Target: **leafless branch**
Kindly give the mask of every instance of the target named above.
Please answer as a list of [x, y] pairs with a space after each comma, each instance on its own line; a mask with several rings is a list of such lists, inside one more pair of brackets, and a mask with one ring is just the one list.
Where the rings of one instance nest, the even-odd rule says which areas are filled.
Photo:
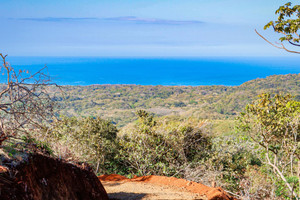
[[282, 49], [290, 53], [293, 53], [300, 54], [300, 53], [299, 51], [295, 51], [287, 49], [284, 45], [285, 44], [280, 43], [278, 47], [278, 45], [276, 45], [268, 40], [264, 37], [255, 29], [255, 32], [263, 39], [268, 43], [274, 47], [280, 49]]
[[289, 184], [285, 177], [278, 167], [277, 168], [276, 164], [273, 164], [270, 159], [269, 156], [269, 152], [267, 147], [266, 157], [267, 161], [267, 164], [271, 166], [279, 177], [282, 179], [287, 187], [292, 193], [297, 200], [300, 199], [296, 196], [298, 195], [293, 191], [293, 187]]
[[46, 66], [34, 73], [30, 74], [22, 70], [16, 71], [6, 60], [7, 55], [0, 54], [0, 59], [2, 59], [2, 65], [0, 69], [1, 71], [6, 77], [0, 86], [0, 147], [7, 138], [33, 133], [32, 132], [40, 130], [54, 118], [54, 102], [48, 91], [48, 87], [52, 85], [59, 87], [57, 84], [51, 83], [50, 77], [44, 73]]

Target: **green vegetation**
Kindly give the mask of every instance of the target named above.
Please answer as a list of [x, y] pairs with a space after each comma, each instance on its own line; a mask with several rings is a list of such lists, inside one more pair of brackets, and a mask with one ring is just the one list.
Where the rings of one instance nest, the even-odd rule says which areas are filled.
[[201, 128], [204, 123], [193, 119], [184, 120], [176, 118], [155, 118], [145, 111], [141, 110], [137, 112], [138, 120], [134, 123], [130, 124], [118, 131], [113, 123], [97, 118], [93, 118], [89, 117], [85, 118], [65, 117], [55, 123], [51, 130], [46, 130], [46, 140], [51, 146], [59, 157], [74, 160], [78, 159], [90, 163], [97, 173], [103, 174], [116, 173], [127, 175], [147, 175], [152, 174], [173, 176], [177, 174], [178, 177], [182, 177], [181, 171], [188, 163], [195, 162], [207, 158], [211, 147], [211, 137], [205, 134]]
[[[239, 86], [155, 86], [119, 85], [64, 86], [64, 94], [60, 93], [61, 88], [50, 85], [48, 77], [40, 71], [31, 75], [22, 70], [17, 74], [5, 60], [6, 56], [0, 55], [3, 61], [4, 72], [7, 76], [6, 85], [1, 85], [0, 124], [0, 164], [7, 163], [12, 166], [27, 159], [28, 153], [37, 152], [65, 159], [71, 162], [82, 161], [89, 163], [97, 175], [116, 173], [130, 177], [134, 175], [161, 175], [179, 177], [209, 185], [213, 182], [245, 199], [300, 199], [300, 74], [276, 75], [247, 82]], [[300, 37], [297, 33], [300, 26], [300, 5], [292, 7], [290, 2], [276, 10], [279, 20], [268, 23], [265, 28], [273, 27], [274, 31], [285, 35], [279, 39], [282, 42], [286, 41], [293, 46], [299, 46]], [[276, 47], [294, 53], [300, 53], [286, 48], [283, 43], [278, 46], [271, 44]], [[61, 108], [56, 110], [56, 119], [54, 115], [55, 102]], [[270, 42], [258, 33], [264, 40]], [[31, 83], [32, 78], [36, 83]]]
[[[55, 150], [67, 160], [71, 155], [80, 160], [89, 162], [94, 169], [101, 174], [110, 173], [116, 173], [129, 176], [138, 175], [159, 175], [174, 176], [204, 183], [208, 185], [214, 181], [220, 186], [233, 192], [237, 193], [241, 196], [253, 199], [276, 198], [289, 198], [293, 194], [297, 194], [299, 190], [298, 164], [299, 160], [299, 132], [300, 102], [293, 100], [290, 95], [276, 95], [262, 94], [260, 98], [247, 106], [244, 113], [240, 116], [237, 129], [230, 131], [226, 134], [213, 134], [207, 122], [193, 117], [187, 118], [176, 116], [155, 117], [144, 110], [139, 110], [136, 114], [138, 119], [134, 122], [127, 125], [119, 130], [111, 122], [91, 117], [81, 119], [64, 117], [61, 121], [57, 122], [55, 127], [49, 134], [53, 147], [68, 147], [73, 153], [67, 150], [65, 156], [59, 148]], [[217, 125], [222, 128], [224, 121]], [[57, 137], [53, 139], [53, 132]]]
[[[71, 162], [83, 161], [89, 163], [96, 174], [107, 174], [116, 173], [131, 177], [135, 175], [158, 175], [173, 176], [203, 183], [209, 185], [213, 182], [243, 198], [250, 199], [299, 199], [300, 163], [299, 153], [300, 107], [300, 74], [271, 76], [265, 79], [257, 79], [235, 87], [215, 86], [200, 86], [196, 87], [184, 86], [177, 87], [162, 86], [112, 85], [76, 86], [66, 86], [64, 95], [59, 93], [59, 88], [49, 85], [33, 91], [26, 102], [38, 104], [31, 111], [26, 103], [20, 107], [11, 103], [14, 112], [6, 114], [2, 109], [3, 123], [7, 125], [13, 124], [8, 119], [26, 119], [30, 116], [46, 117], [44, 121], [37, 118], [34, 124], [29, 124], [21, 129], [12, 129], [16, 126], [3, 126], [0, 164], [6, 160], [12, 160], [11, 165], [27, 159], [28, 153], [37, 152], [65, 159]], [[61, 106], [60, 117], [54, 118], [52, 113], [54, 102]], [[35, 99], [41, 90], [44, 99]], [[11, 130], [19, 131], [14, 136]], [[24, 111], [20, 116], [18, 111]], [[39, 126], [35, 129], [33, 125]]]
[[[298, 163], [297, 153], [299, 149], [298, 143], [285, 140], [281, 138], [273, 141], [279, 140], [290, 146], [281, 144], [282, 148], [276, 144], [270, 143], [269, 148], [265, 149], [258, 142], [263, 138], [259, 131], [269, 129], [269, 133], [274, 133], [274, 127], [287, 128], [284, 130], [290, 130], [291, 122], [299, 122], [299, 111], [297, 107], [300, 96], [300, 74], [270, 76], [265, 79], [256, 79], [235, 87], [215, 86], [200, 86], [196, 87], [182, 86], [152, 86], [120, 85], [66, 86], [66, 99], [61, 98], [55, 100], [62, 105], [62, 113], [71, 116], [100, 116], [110, 122], [110, 126], [115, 126], [119, 128], [110, 151], [115, 152], [106, 159], [107, 164], [100, 162], [99, 173], [117, 173], [128, 176], [153, 174], [179, 177], [204, 183], [209, 185], [214, 181], [220, 186], [246, 198], [255, 199], [263, 199], [290, 198], [292, 189], [294, 194], [299, 192]], [[282, 179], [268, 162], [267, 155], [269, 155], [270, 162], [279, 164], [278, 168], [285, 179]], [[97, 163], [83, 156], [77, 159], [89, 161], [93, 167], [97, 169]], [[276, 156], [270, 149], [279, 148]], [[299, 132], [294, 126], [294, 134]], [[237, 120], [243, 110], [245, 113]], [[265, 93], [259, 100], [258, 95]], [[258, 102], [267, 102], [270, 104], [262, 104]], [[292, 156], [294, 162], [289, 162]], [[234, 128], [238, 123], [238, 129]], [[74, 105], [76, 109], [71, 109]], [[142, 109], [147, 111], [138, 111]]]
[[277, 12], [274, 13], [279, 15], [277, 20], [275, 21], [271, 21], [267, 24], [265, 25], [264, 29], [268, 29], [268, 28], [272, 27], [274, 31], [282, 35], [279, 39], [282, 42], [279, 44], [275, 43], [277, 44], [272, 43], [265, 38], [256, 31], [259, 36], [261, 37], [270, 44], [275, 47], [287, 51], [287, 52], [300, 54], [300, 52], [286, 47], [283, 42], [287, 41], [289, 45], [296, 47], [299, 47], [300, 38], [299, 33], [297, 33], [300, 27], [300, 5], [296, 5], [292, 7], [292, 3], [290, 2], [289, 2], [284, 5], [279, 7], [276, 11]]
[[58, 89], [52, 88], [50, 92], [56, 95], [55, 101], [60, 105], [61, 110], [60, 114], [67, 116], [98, 116], [104, 119], [112, 121], [121, 127], [137, 119], [135, 112], [140, 109], [146, 110], [158, 116], [175, 115], [179, 115], [183, 117], [193, 117], [202, 119], [219, 120], [223, 120], [227, 119], [232, 120], [236, 118], [239, 112], [241, 112], [246, 105], [257, 97], [260, 93], [268, 93], [275, 94], [280, 92], [285, 94], [288, 93], [295, 96], [296, 99], [300, 100], [300, 74], [290, 74], [288, 75], [276, 75], [268, 77], [265, 79], [258, 79], [247, 82], [239, 86], [230, 87], [222, 86], [199, 86], [195, 87], [189, 86], [150, 86], [128, 85], [104, 85], [82, 86], [67, 86], [63, 88], [65, 92], [64, 96], [59, 93]]
[[[135, 175], [160, 175], [173, 176], [203, 183], [209, 185], [213, 182], [217, 182], [217, 185], [250, 199], [281, 198], [289, 199], [292, 194], [295, 198], [299, 191], [299, 132], [300, 102], [295, 100], [289, 95], [278, 95], [262, 94], [259, 98], [246, 106], [245, 112], [239, 115], [239, 121], [231, 121], [230, 126], [223, 120], [213, 124], [214, 128], [205, 120], [193, 117], [188, 118], [177, 115], [157, 117], [141, 109], [136, 112], [137, 120], [117, 130], [116, 126], [110, 122], [98, 118], [86, 117], [88, 118], [63, 117], [60, 121], [56, 122], [54, 128], [49, 133], [48, 142], [52, 143], [52, 147], [58, 154], [66, 159], [70, 158], [88, 161], [98, 174], [117, 173], [131, 177]], [[68, 147], [69, 151], [62, 152], [62, 147]], [[219, 130], [220, 132], [212, 134], [211, 130]], [[222, 133], [222, 127], [228, 127], [224, 129], [227, 133]], [[232, 129], [235, 124], [238, 129]], [[53, 135], [58, 136], [53, 139]]]
[[99, 118], [100, 117], [94, 118], [90, 117], [84, 118], [77, 118], [73, 117], [69, 118], [63, 116], [62, 119], [54, 123], [51, 130], [47, 130], [48, 142], [53, 144], [52, 148], [56, 150], [56, 152], [63, 153], [66, 158], [72, 153], [75, 157], [81, 158], [80, 160], [90, 163], [95, 170], [96, 174], [100, 169], [108, 174], [109, 170], [104, 170], [109, 168], [112, 164], [116, 153], [114, 149], [117, 149], [116, 144], [117, 129], [114, 125], [107, 121]]
[[256, 143], [260, 149], [262, 158], [278, 177], [280, 182], [282, 182], [283, 187], [277, 189], [277, 193], [286, 197], [293, 196], [295, 197], [300, 196], [299, 186], [300, 178], [300, 121], [300, 102], [292, 100], [290, 95], [282, 96], [284, 95], [276, 95], [272, 97], [268, 94], [262, 94], [260, 99], [251, 104], [246, 107], [245, 113], [243, 113], [240, 119], [242, 131]]
[[123, 157], [123, 159], [131, 174], [146, 175], [154, 174], [161, 175], [174, 176], [176, 175], [180, 177], [184, 175], [185, 166], [192, 163], [197, 162], [204, 161], [207, 157], [211, 148], [211, 138], [202, 131], [201, 127], [204, 123], [197, 123], [191, 119], [183, 121], [177, 119], [159, 118], [155, 119], [145, 111], [137, 111], [138, 119], [132, 126], [125, 127], [121, 131], [120, 138], [121, 150], [119, 156]]

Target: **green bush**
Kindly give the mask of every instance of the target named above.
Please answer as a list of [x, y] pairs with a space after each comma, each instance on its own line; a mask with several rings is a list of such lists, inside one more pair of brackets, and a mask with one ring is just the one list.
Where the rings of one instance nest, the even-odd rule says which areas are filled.
[[239, 128], [245, 135], [245, 139], [255, 144], [260, 151], [259, 158], [265, 163], [268, 169], [267, 173], [276, 177], [273, 182], [278, 186], [276, 194], [286, 198], [293, 196], [295, 199], [299, 194], [299, 182], [300, 176], [299, 172], [300, 166], [300, 139], [299, 135], [300, 129], [300, 102], [293, 100], [292, 96], [279, 94], [274, 95], [268, 94], [261, 94], [259, 99], [246, 106], [245, 113], [241, 113]]
[[118, 131], [115, 125], [110, 122], [97, 117], [77, 118], [73, 117], [69, 118], [67, 117], [63, 117], [60, 121], [56, 122], [55, 128], [52, 130], [50, 135], [54, 136], [52, 143], [56, 144], [60, 141], [60, 146], [67, 146], [74, 155], [82, 161], [90, 163], [95, 170], [96, 173], [114, 173], [120, 170], [118, 168], [119, 162], [114, 158], [118, 152], [118, 144], [116, 141], [117, 133]]
[[197, 162], [201, 160], [205, 160], [208, 156], [208, 151], [211, 147], [210, 137], [209, 137], [202, 133], [201, 126], [197, 127], [189, 122], [176, 121], [165, 118], [156, 119], [145, 111], [137, 111], [138, 118], [137, 122], [132, 126], [124, 127], [121, 133], [120, 143], [121, 149], [119, 155], [126, 165], [132, 174], [145, 175], [153, 174], [157, 175], [176, 176], [181, 177], [183, 173], [181, 173], [189, 162]]

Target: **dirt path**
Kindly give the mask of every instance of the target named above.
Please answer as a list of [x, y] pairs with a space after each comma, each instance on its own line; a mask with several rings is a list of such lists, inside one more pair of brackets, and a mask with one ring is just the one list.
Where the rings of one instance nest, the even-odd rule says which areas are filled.
[[138, 182], [106, 182], [102, 181], [102, 183], [107, 192], [110, 199], [113, 200], [131, 200], [166, 199], [183, 199], [187, 200], [200, 199], [206, 199], [208, 198], [199, 195], [199, 194], [187, 192], [181, 189], [177, 189], [165, 186], [158, 186], [153, 184]]
[[118, 200], [134, 200], [157, 199], [180, 199], [189, 200], [193, 199], [208, 200], [236, 200], [230, 196], [224, 191], [220, 188], [214, 188], [206, 186], [202, 184], [182, 179], [178, 179], [173, 177], [155, 176], [134, 177], [133, 179], [129, 179], [123, 176], [112, 174], [110, 175], [103, 175], [98, 177], [102, 183], [108, 194], [111, 199]]

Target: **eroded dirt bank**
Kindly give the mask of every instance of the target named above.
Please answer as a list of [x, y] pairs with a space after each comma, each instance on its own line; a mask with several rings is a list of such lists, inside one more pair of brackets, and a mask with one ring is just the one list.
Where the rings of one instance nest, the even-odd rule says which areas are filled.
[[124, 200], [135, 199], [139, 200], [150, 199], [192, 199], [215, 200], [236, 200], [229, 195], [223, 190], [220, 188], [214, 188], [206, 186], [202, 184], [182, 179], [178, 179], [173, 177], [155, 176], [151, 176], [135, 177], [132, 179], [127, 179], [126, 177], [114, 174], [109, 175], [103, 175], [98, 177], [101, 181], [110, 197], [117, 200]]
[[[86, 167], [67, 163], [60, 160], [37, 154], [29, 156], [28, 161], [27, 161], [14, 167], [9, 168], [8, 171], [4, 168], [0, 168], [0, 187], [0, 200], [17, 200], [21, 199], [28, 200], [61, 200], [71, 199], [78, 200], [108, 200], [107, 194], [101, 183], [94, 173]], [[5, 165], [8, 166], [9, 162]]]

